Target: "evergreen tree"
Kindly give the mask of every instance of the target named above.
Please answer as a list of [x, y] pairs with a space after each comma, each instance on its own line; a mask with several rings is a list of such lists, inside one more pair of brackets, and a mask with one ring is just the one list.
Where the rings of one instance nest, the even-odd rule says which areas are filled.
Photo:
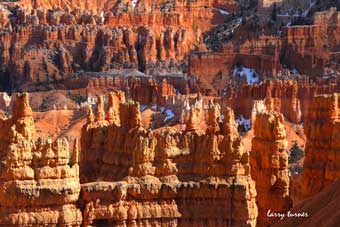
[[297, 142], [298, 141], [294, 141], [294, 143], [291, 149], [290, 150], [289, 163], [294, 163], [298, 161], [302, 158], [303, 158], [304, 154], [304, 150], [301, 148], [299, 146]]
[[272, 13], [271, 19], [274, 21], [278, 20], [277, 19], [277, 8], [276, 3], [274, 3]]

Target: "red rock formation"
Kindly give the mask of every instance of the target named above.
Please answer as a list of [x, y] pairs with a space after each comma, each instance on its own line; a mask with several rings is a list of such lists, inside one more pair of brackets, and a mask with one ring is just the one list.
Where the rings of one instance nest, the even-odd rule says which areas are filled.
[[72, 1], [60, 1], [58, 2], [50, 0], [39, 0], [35, 1], [29, 0], [20, 0], [19, 4], [26, 8], [33, 9], [42, 9], [46, 10], [50, 9], [59, 8], [67, 10], [73, 9], [86, 10], [90, 10], [94, 13], [98, 13], [99, 14], [106, 9], [107, 10], [109, 10], [108, 6], [113, 6], [116, 1], [104, 0], [100, 0], [92, 1], [88, 0]]
[[34, 139], [35, 130], [31, 109], [28, 102], [28, 94], [23, 94], [16, 97], [14, 104], [12, 118], [8, 119], [1, 119], [0, 123], [2, 128], [0, 139], [2, 145], [0, 151], [1, 162], [5, 163], [0, 168], [1, 189], [0, 196], [0, 225], [7, 226], [43, 226], [47, 224], [50, 226], [81, 226], [82, 220], [82, 215], [77, 203], [80, 191], [79, 176], [79, 167], [77, 161], [77, 153], [73, 153], [72, 161], [70, 163], [70, 151], [67, 141], [62, 139], [54, 141], [38, 139]]
[[255, 84], [253, 85], [244, 85], [235, 93], [232, 88], [228, 92], [229, 97], [222, 99], [221, 102], [234, 108], [237, 116], [241, 114], [247, 118], [250, 118], [252, 109], [254, 104], [257, 100], [263, 100], [267, 98], [267, 101], [272, 102], [272, 109], [279, 112], [283, 113], [286, 118], [291, 122], [295, 123], [299, 123], [308, 117], [308, 109], [313, 96], [320, 94], [331, 94], [340, 91], [339, 80], [337, 79], [320, 79], [314, 82], [311, 80], [297, 80], [299, 81], [289, 80], [282, 81], [280, 80], [274, 81], [266, 80], [260, 85]]
[[[85, 205], [84, 216], [84, 226], [91, 226], [112, 223], [154, 225], [162, 224], [187, 226], [192, 225], [202, 225], [225, 226], [231, 223], [241, 226], [246, 225], [255, 226], [257, 211], [255, 203], [256, 190], [254, 184], [250, 177], [249, 160], [249, 154], [243, 150], [241, 138], [238, 134], [232, 111], [228, 109], [222, 124], [219, 119], [217, 106], [209, 110], [210, 119], [208, 124], [212, 130], [206, 133], [197, 134], [195, 126], [198, 122], [193, 108], [186, 131], [178, 131], [172, 128], [167, 128], [152, 131], [144, 129], [141, 125], [139, 107], [138, 103], [130, 101], [120, 103], [120, 126], [103, 121], [90, 122], [83, 127], [81, 143], [81, 178], [84, 183], [82, 187]], [[98, 182], [92, 183], [99, 180], [110, 181], [110, 183]]]
[[95, 121], [97, 122], [104, 121], [105, 117], [104, 106], [104, 98], [103, 96], [99, 96], [98, 99], [97, 108], [95, 116]]
[[1, 5], [0, 6], [0, 30], [8, 29], [10, 30], [12, 29], [9, 17], [10, 11]]
[[220, 130], [219, 121], [220, 123], [220, 109], [219, 105], [214, 105], [208, 109], [207, 129], [207, 133], [218, 133]]
[[138, 101], [143, 104], [151, 104], [149, 103], [164, 105], [166, 97], [169, 96], [173, 96], [176, 94], [173, 85], [168, 83], [166, 79], [164, 79], [161, 83], [157, 83], [157, 81], [151, 79], [146, 81], [140, 80], [134, 80], [129, 88], [129, 97], [130, 97], [134, 100]]
[[113, 123], [117, 125], [120, 125], [120, 120], [119, 115], [120, 111], [119, 106], [120, 108], [120, 103], [125, 102], [125, 97], [124, 93], [120, 92], [116, 96], [115, 93], [110, 93], [108, 96], [108, 103], [106, 119], [108, 122]]
[[307, 140], [305, 150], [304, 170], [303, 172], [301, 188], [302, 198], [305, 198], [314, 195], [340, 177], [340, 169], [337, 156], [339, 144], [338, 134], [340, 125], [339, 122], [339, 94], [333, 94], [331, 95], [317, 96], [313, 98], [309, 109], [309, 113], [304, 125], [304, 129]]
[[[223, 95], [225, 86], [229, 83], [232, 76], [235, 65], [241, 65], [254, 69], [259, 73], [261, 78], [273, 78], [281, 77], [283, 69], [281, 65], [286, 65], [296, 68], [300, 74], [304, 74], [314, 79], [318, 78], [330, 69], [338, 72], [339, 46], [340, 40], [337, 35], [340, 29], [338, 17], [338, 13], [334, 7], [328, 11], [315, 13], [314, 20], [314, 25], [306, 26], [287, 26], [283, 28], [282, 35], [274, 37], [268, 36], [262, 36], [254, 40], [244, 40], [242, 37], [238, 36], [229, 44], [217, 52], [195, 52], [191, 54], [189, 61], [189, 75], [196, 76], [200, 78], [204, 87], [214, 94]], [[271, 5], [274, 1], [269, 1]], [[209, 65], [208, 69], [205, 65]]]
[[289, 218], [286, 218], [272, 226], [277, 227], [289, 227], [302, 226], [300, 227], [316, 226], [320, 224], [327, 226], [339, 226], [339, 218], [340, 212], [338, 208], [338, 204], [340, 203], [340, 193], [339, 189], [340, 185], [340, 180], [337, 180], [316, 195], [300, 203], [292, 209], [289, 213]]
[[204, 52], [194, 53], [190, 55], [189, 64], [189, 75], [199, 77], [207, 89], [213, 93], [211, 94], [216, 94], [223, 95], [223, 90], [233, 75], [233, 71], [236, 65], [241, 65], [246, 67], [255, 69], [260, 74], [262, 78], [267, 77], [276, 77], [276, 74], [280, 71], [282, 67], [279, 59], [281, 42], [279, 39], [271, 37], [261, 36], [259, 40], [251, 42], [250, 41], [246, 42], [240, 46], [230, 44], [224, 47], [221, 52]]
[[338, 47], [340, 40], [337, 36], [333, 35], [338, 33], [340, 28], [338, 19], [339, 12], [337, 12], [336, 8], [332, 8], [327, 11], [314, 13], [314, 25], [310, 26], [300, 26], [286, 27], [283, 32], [283, 44], [286, 48], [285, 55], [285, 61], [289, 64], [294, 65], [300, 73], [304, 73], [308, 75], [318, 76], [324, 72], [325, 66], [331, 62], [331, 58], [338, 56]]
[[199, 132], [200, 130], [200, 126], [199, 117], [200, 109], [196, 108], [194, 108], [190, 110], [189, 115], [188, 122], [187, 120], [186, 127], [186, 131], [189, 132]]
[[[5, 66], [5, 76], [10, 79], [11, 86], [22, 86], [26, 88], [35, 84], [63, 80], [79, 70], [92, 71], [106, 71], [113, 68], [118, 69], [128, 66], [144, 71], [153, 70], [156, 64], [173, 63], [179, 67], [180, 63], [187, 58], [192, 50], [202, 44], [203, 34], [214, 26], [223, 23], [225, 15], [213, 7], [224, 8], [234, 5], [234, 1], [223, 2], [219, 1], [183, 1], [176, 4], [162, 1], [152, 4], [145, 1], [138, 1], [136, 5], [131, 7], [132, 1], [110, 1], [100, 0], [96, 2], [86, 1], [71, 2], [35, 1], [24, 0], [19, 3], [22, 7], [13, 8], [12, 20], [15, 25], [15, 29], [9, 29], [5, 19], [0, 28], [4, 29], [0, 36], [0, 63]], [[9, 14], [5, 13], [1, 16], [9, 21]], [[169, 11], [163, 12], [167, 4], [171, 5]], [[115, 27], [112, 31], [111, 27]]]
[[289, 192], [290, 180], [288, 166], [288, 151], [287, 147], [288, 143], [286, 139], [286, 132], [284, 126], [284, 122], [283, 115], [275, 112], [273, 113], [257, 113], [254, 129], [254, 133], [255, 137], [252, 141], [252, 149], [250, 158], [251, 170], [251, 175], [256, 183], [257, 199], [257, 203], [259, 211], [259, 216], [257, 222], [257, 226], [268, 226], [276, 222], [279, 218], [271, 217], [267, 216], [268, 212], [284, 213], [292, 207], [292, 201]]
[[12, 96], [10, 96], [5, 92], [1, 93], [0, 94], [0, 109], [4, 110], [8, 109], [10, 105], [12, 100], [11, 97]]

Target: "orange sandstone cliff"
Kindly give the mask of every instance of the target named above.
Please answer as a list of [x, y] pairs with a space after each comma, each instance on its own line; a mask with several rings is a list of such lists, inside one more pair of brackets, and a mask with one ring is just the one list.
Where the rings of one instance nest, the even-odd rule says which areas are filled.
[[35, 131], [31, 108], [29, 106], [27, 94], [17, 95], [15, 100], [12, 118], [0, 120], [1, 128], [1, 146], [0, 150], [1, 158], [1, 172], [0, 177], [1, 181], [0, 204], [0, 225], [5, 226], [47, 226], [81, 226], [82, 220], [82, 214], [77, 204], [80, 191], [78, 157], [78, 151], [76, 147], [73, 151], [69, 147], [67, 141], [62, 139], [54, 141], [39, 139], [34, 138]]
[[254, 129], [255, 138], [252, 141], [252, 149], [250, 158], [251, 170], [251, 175], [256, 183], [257, 199], [256, 199], [259, 211], [257, 226], [268, 226], [276, 222], [280, 218], [270, 217], [267, 214], [271, 212], [277, 213], [278, 212], [283, 213], [289, 210], [292, 206], [292, 202], [289, 191], [290, 181], [288, 166], [288, 153], [286, 136], [286, 132], [284, 126], [284, 122], [283, 115], [276, 112], [270, 113], [257, 113]]
[[223, 226], [231, 225], [244, 226], [255, 226], [257, 214], [257, 210], [255, 202], [256, 192], [254, 183], [250, 177], [249, 154], [243, 150], [242, 140], [237, 131], [233, 113], [231, 109], [226, 110], [223, 122], [219, 120], [219, 110], [218, 106], [212, 106], [209, 112], [208, 130], [205, 134], [198, 127], [198, 114], [196, 109], [192, 109], [185, 132], [167, 128], [152, 131], [144, 129], [141, 124], [139, 104], [132, 101], [122, 101], [117, 107], [119, 111], [119, 123], [95, 118], [102, 109], [99, 98], [98, 109], [93, 115], [91, 110], [88, 122], [83, 128], [81, 146], [81, 169], [82, 193], [85, 205], [84, 216], [84, 226], [98, 226], [108, 224], [122, 224], [183, 226], [200, 225]]
[[[0, 157], [2, 161], [0, 178], [3, 189], [0, 193], [0, 224], [4, 226], [48, 226], [104, 226], [135, 225], [148, 226], [152, 225], [181, 226], [266, 226], [276, 223], [278, 218], [267, 218], [267, 212], [285, 212], [291, 209], [292, 203], [290, 196], [291, 181], [288, 172], [288, 150], [283, 115], [272, 111], [276, 109], [268, 97], [263, 105], [270, 112], [257, 111], [251, 152], [246, 152], [243, 147], [242, 139], [238, 133], [233, 111], [228, 107], [224, 109], [222, 120], [219, 106], [210, 101], [206, 103], [206, 128], [201, 128], [201, 115], [203, 104], [190, 108], [184, 131], [173, 127], [166, 127], [152, 130], [143, 128], [139, 103], [131, 100], [127, 100], [122, 92], [110, 92], [107, 97], [99, 96], [96, 108], [89, 108], [87, 123], [83, 126], [80, 143], [76, 139], [73, 149], [69, 148], [68, 142], [64, 139], [52, 140], [36, 139], [32, 112], [27, 94], [18, 95], [14, 98], [12, 117], [2, 118], [0, 122], [3, 129], [0, 133], [1, 144]], [[305, 123], [305, 130], [308, 141], [306, 147], [306, 156], [301, 190], [305, 197], [314, 195], [329, 185], [338, 178], [336, 159], [336, 138], [338, 114], [338, 94], [315, 97], [311, 103], [311, 108]], [[317, 142], [321, 136], [325, 144]]]

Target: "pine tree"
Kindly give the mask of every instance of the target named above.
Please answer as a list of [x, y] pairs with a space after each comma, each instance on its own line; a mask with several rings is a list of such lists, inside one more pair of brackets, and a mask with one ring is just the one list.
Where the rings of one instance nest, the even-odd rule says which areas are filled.
[[302, 157], [303, 159], [304, 154], [304, 150], [300, 147], [299, 146], [297, 142], [298, 141], [294, 141], [294, 143], [290, 150], [289, 163], [295, 163], [301, 159]]
[[276, 3], [274, 3], [272, 13], [271, 19], [274, 21], [278, 20], [277, 19], [277, 8]]

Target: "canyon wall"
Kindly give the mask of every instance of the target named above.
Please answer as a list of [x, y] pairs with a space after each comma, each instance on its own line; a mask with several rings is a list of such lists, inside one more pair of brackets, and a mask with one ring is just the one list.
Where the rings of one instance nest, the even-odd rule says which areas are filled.
[[[181, 130], [174, 127], [165, 127], [152, 130], [143, 128], [139, 103], [125, 98], [124, 93], [109, 93], [106, 104], [103, 96], [99, 96], [97, 106], [94, 111], [90, 107], [87, 122], [82, 129], [80, 144], [76, 139], [72, 150], [65, 139], [52, 140], [36, 139], [32, 111], [29, 105], [27, 94], [17, 95], [13, 102], [13, 112], [10, 118], [1, 118], [0, 123], [3, 129], [0, 133], [1, 144], [0, 157], [4, 165], [1, 166], [1, 201], [0, 224], [6, 226], [43, 226], [47, 223], [52, 226], [82, 226], [155, 225], [178, 226], [206, 225], [221, 226], [235, 225], [240, 226], [266, 226], [278, 220], [267, 216], [268, 209], [274, 212], [285, 212], [291, 208], [290, 188], [291, 182], [288, 173], [288, 150], [283, 115], [272, 111], [278, 109], [268, 97], [263, 104], [269, 112], [258, 111], [255, 118], [254, 135], [251, 152], [244, 151], [241, 137], [238, 133], [233, 111], [229, 108], [224, 109], [222, 121], [219, 105], [203, 98], [177, 100], [185, 106], [195, 102], [188, 112], [185, 128]], [[305, 121], [305, 132], [307, 137], [306, 152], [301, 188], [304, 198], [314, 195], [339, 178], [337, 159], [339, 94], [317, 96], [311, 101], [309, 113]], [[205, 129], [200, 128], [202, 108], [206, 108]]]
[[264, 78], [269, 78], [276, 77], [276, 75], [282, 68], [279, 58], [280, 40], [274, 37], [262, 36], [257, 40], [252, 42], [248, 41], [242, 44], [235, 45], [229, 44], [222, 48], [221, 52], [194, 52], [190, 55], [189, 62], [188, 75], [198, 77], [211, 94], [221, 95], [223, 96], [224, 89], [232, 80], [236, 80], [233, 74], [236, 67], [241, 66], [253, 69], [260, 74], [261, 79]]
[[[153, 4], [150, 12], [144, 12], [141, 8], [151, 4], [147, 1], [137, 1], [134, 10], [130, 1], [99, 1], [96, 8], [91, 6], [96, 3], [87, 1], [69, 2], [48, 2], [33, 1], [32, 10], [28, 0], [21, 2], [25, 7], [7, 8], [3, 5], [0, 16], [5, 19], [1, 23], [2, 31], [0, 35], [0, 64], [4, 65], [0, 73], [0, 79], [3, 85], [26, 90], [30, 87], [43, 86], [49, 83], [54, 83], [71, 77], [73, 73], [82, 71], [93, 71], [100, 72], [112, 69], [122, 69], [131, 68], [146, 72], [153, 71], [157, 69], [171, 71], [175, 67], [181, 70], [191, 51], [204, 46], [202, 39], [204, 33], [210, 30], [213, 26], [223, 23], [224, 15], [218, 8], [227, 8], [232, 1], [222, 3], [221, 1], [190, 1], [178, 2], [174, 5], [163, 1]], [[162, 9], [169, 4], [169, 11]], [[97, 13], [101, 7], [105, 13]], [[12, 23], [8, 22], [10, 16]]]
[[252, 109], [256, 100], [263, 100], [267, 98], [275, 110], [280, 112], [291, 122], [296, 123], [300, 123], [306, 119], [308, 115], [308, 112], [312, 99], [315, 95], [326, 94], [331, 94], [340, 91], [340, 81], [335, 78], [320, 78], [315, 82], [309, 79], [295, 80], [278, 80], [274, 81], [266, 80], [261, 84], [243, 85], [237, 90], [230, 87], [225, 90], [226, 94], [226, 97], [221, 99], [221, 103], [231, 107], [234, 109], [237, 116], [243, 115], [247, 118], [250, 118]]
[[340, 14], [337, 12], [336, 8], [331, 8], [327, 11], [319, 12], [315, 13], [313, 25], [305, 26], [288, 26], [283, 29], [282, 40], [284, 49], [282, 51], [283, 60], [286, 64], [293, 65], [300, 73], [309, 75], [313, 77], [321, 76], [325, 72], [325, 68], [333, 64], [337, 65], [336, 60], [332, 59], [338, 57], [339, 46], [340, 40], [337, 35], [340, 30], [339, 21], [338, 19]]
[[[18, 27], [12, 34], [4, 33], [1, 34], [0, 61], [6, 68], [2, 75], [2, 80], [9, 80], [9, 84], [15, 87], [29, 87], [30, 84], [37, 84], [60, 81], [68, 77], [73, 73], [82, 69], [89, 71], [104, 71], [115, 67], [122, 68], [124, 64], [129, 63], [134, 67], [139, 66], [139, 70], [145, 70], [149, 65], [161, 60], [166, 60], [174, 59], [177, 61], [184, 59], [192, 48], [194, 42], [191, 41], [189, 36], [185, 36], [185, 40], [173, 39], [174, 34], [169, 37], [170, 33], [165, 35], [157, 36], [151, 34], [149, 28], [142, 28], [135, 31], [127, 30], [120, 28], [115, 28], [114, 32], [108, 28], [89, 26], [65, 26], [52, 29], [43, 25], [33, 27]], [[159, 58], [158, 52], [156, 44], [156, 39], [165, 39], [162, 45], [163, 50], [168, 51], [170, 47], [176, 45], [176, 49], [171, 50], [171, 56], [167, 54]], [[41, 48], [36, 48], [29, 50], [24, 46], [40, 46]], [[151, 39], [147, 48], [146, 43], [139, 43]], [[143, 51], [145, 47], [148, 51]], [[172, 41], [171, 45], [167, 43]]]
[[[175, 86], [178, 88], [184, 87], [187, 85], [187, 81], [183, 80], [177, 81], [172, 81], [173, 84], [169, 83], [168, 80], [164, 79], [160, 81], [151, 77], [131, 78], [127, 79], [116, 77], [101, 77], [97, 78], [90, 78], [86, 87], [88, 93], [96, 94], [97, 93], [103, 94], [107, 91], [113, 90], [119, 90], [124, 91], [127, 97], [137, 101], [142, 105], [145, 104], [153, 104], [164, 105], [167, 98], [176, 95], [176, 91], [174, 87]], [[190, 90], [186, 92], [185, 88], [179, 90], [188, 94]]]
[[149, 13], [153, 11], [159, 10], [164, 10], [165, 6], [169, 10], [177, 10], [189, 8], [206, 7], [219, 7], [227, 9], [238, 9], [238, 5], [236, 1], [232, 0], [209, 0], [187, 1], [189, 0], [181, 1], [177, 1], [169, 2], [165, 0], [149, 1], [151, 0], [138, 0], [134, 1], [128, 0], [121, 1], [113, 0], [86, 0], [72, 1], [68, 0], [64, 1], [40, 0], [32, 1], [34, 0], [20, 0], [18, 4], [28, 9], [45, 9], [45, 10], [58, 8], [65, 9], [72, 9], [87, 10], [95, 14], [99, 14], [103, 12], [114, 11], [118, 9], [122, 12], [128, 12]]
[[[190, 76], [197, 76], [211, 93], [223, 96], [225, 92], [224, 88], [230, 86], [231, 78], [236, 81], [234, 68], [241, 65], [253, 69], [258, 73], [261, 80], [274, 78], [283, 79], [289, 78], [293, 79], [292, 74], [299, 75], [305, 75], [316, 82], [324, 75], [337, 76], [337, 72], [339, 68], [339, 45], [340, 41], [339, 36], [339, 14], [334, 7], [327, 11], [315, 13], [314, 21], [314, 25], [294, 26], [284, 26], [279, 36], [267, 36], [261, 35], [249, 41], [249, 31], [247, 40], [242, 37], [238, 40], [233, 40], [216, 51], [208, 52], [205, 50], [194, 52], [190, 55], [188, 72]], [[268, 1], [269, 5], [272, 5], [273, 1]], [[221, 64], [216, 64], [216, 62], [221, 62]], [[210, 65], [208, 70], [206, 65]]]
[[[165, 224], [171, 226], [207, 225], [224, 226], [232, 223], [241, 226], [255, 226], [257, 213], [255, 201], [256, 192], [254, 183], [250, 178], [249, 154], [243, 150], [241, 137], [238, 135], [233, 113], [231, 109], [226, 109], [224, 121], [220, 122], [219, 106], [212, 106], [209, 110], [209, 115], [206, 134], [199, 128], [199, 109], [193, 108], [190, 112], [185, 131], [181, 131], [171, 128], [165, 128], [152, 131], [144, 129], [141, 125], [140, 109], [139, 104], [132, 101], [122, 101], [119, 105], [109, 106], [108, 109], [115, 108], [118, 115], [112, 120], [107, 120], [109, 114], [104, 112], [102, 97], [94, 114], [90, 109], [88, 123], [82, 128], [81, 151], [81, 181], [85, 204], [84, 222], [86, 226], [98, 226], [102, 223], [113, 224], [122, 223], [126, 224], [131, 223], [152, 225]], [[97, 181], [108, 181], [112, 183], [103, 183]]]

